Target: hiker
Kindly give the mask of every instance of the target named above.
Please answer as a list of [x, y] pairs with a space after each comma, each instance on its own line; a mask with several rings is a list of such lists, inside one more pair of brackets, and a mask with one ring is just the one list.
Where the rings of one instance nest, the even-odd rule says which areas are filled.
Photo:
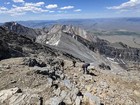
[[71, 61], [73, 62], [73, 67], [76, 67], [76, 61], [75, 60]]
[[64, 65], [65, 65], [64, 61], [61, 61], [61, 66], [64, 71]]
[[88, 73], [88, 71], [87, 69], [89, 68], [87, 67], [91, 65], [88, 63], [84, 63], [82, 66], [83, 70], [83, 74], [87, 73], [86, 74]]

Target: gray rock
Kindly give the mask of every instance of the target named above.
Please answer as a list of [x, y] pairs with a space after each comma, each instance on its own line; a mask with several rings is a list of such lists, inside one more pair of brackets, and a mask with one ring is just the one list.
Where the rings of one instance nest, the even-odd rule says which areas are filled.
[[63, 80], [64, 85], [69, 89], [73, 88], [72, 87], [72, 85], [70, 81], [71, 80]]
[[62, 90], [60, 96], [63, 100], [67, 95], [68, 93], [64, 90]]
[[68, 105], [72, 105], [72, 101], [70, 97], [66, 97], [63, 101]]
[[105, 81], [101, 81], [100, 83], [100, 87], [103, 88], [109, 88], [109, 86]]
[[70, 96], [74, 102], [75, 102], [77, 95], [79, 91], [79, 89], [74, 87], [74, 89], [73, 87], [70, 93]]
[[85, 93], [84, 94], [84, 101], [85, 99], [87, 103], [88, 102], [89, 105], [100, 105], [100, 98], [91, 94], [92, 93], [87, 92]]
[[61, 90], [59, 87], [58, 89], [53, 91], [55, 95], [60, 96]]
[[48, 82], [48, 85], [51, 86], [53, 82], [54, 81], [50, 78], [47, 78]]
[[92, 76], [90, 75], [84, 75], [85, 80], [87, 81], [92, 80]]
[[75, 105], [81, 105], [82, 97], [80, 96], [81, 97], [77, 97], [75, 101]]
[[60, 105], [58, 104], [62, 102], [62, 99], [59, 97], [54, 96], [56, 97], [51, 98], [45, 102], [45, 105]]
[[19, 90], [19, 88], [17, 86], [16, 88], [12, 88], [7, 90], [4, 90], [0, 91], [0, 102], [3, 103], [3, 102], [14, 94], [16, 94]]

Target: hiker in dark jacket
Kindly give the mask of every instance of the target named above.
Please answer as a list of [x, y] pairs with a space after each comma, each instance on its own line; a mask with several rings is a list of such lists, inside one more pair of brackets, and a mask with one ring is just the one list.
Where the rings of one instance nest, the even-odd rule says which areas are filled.
[[73, 62], [73, 67], [76, 67], [76, 61], [75, 60], [71, 61]]
[[65, 62], [63, 61], [62, 60], [60, 64], [62, 68], [64, 71], [64, 68]]
[[87, 74], [88, 72], [88, 66], [90, 66], [90, 64], [88, 63], [84, 63], [82, 66], [83, 70], [83, 74]]

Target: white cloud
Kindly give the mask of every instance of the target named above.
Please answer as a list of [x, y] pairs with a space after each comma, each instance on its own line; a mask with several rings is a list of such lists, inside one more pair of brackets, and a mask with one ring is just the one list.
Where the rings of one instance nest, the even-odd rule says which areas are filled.
[[19, 2], [23, 3], [25, 1], [23, 0], [13, 0], [13, 2], [17, 3], [21, 3]]
[[[55, 13], [53, 12], [58, 13], [67, 13], [67, 11], [65, 10], [72, 9], [75, 7], [73, 6], [65, 6], [58, 9], [58, 11], [49, 10], [51, 9], [58, 8], [58, 5], [56, 4], [50, 4], [46, 6], [45, 7], [45, 2], [36, 2], [38, 3], [30, 2], [26, 2], [23, 0], [12, 0], [17, 3], [18, 2], [23, 2], [19, 5], [14, 4], [16, 3], [12, 4], [12, 3], [5, 2], [6, 4], [10, 4], [9, 3], [11, 4], [11, 7], [9, 8], [3, 7], [5, 6], [0, 6], [0, 14], [5, 14], [13, 16], [24, 15], [28, 13]], [[78, 9], [74, 10], [74, 12], [80, 12], [81, 10], [82, 9]]]
[[25, 3], [25, 6], [32, 6], [37, 7], [41, 6], [45, 4], [44, 2], [39, 2], [35, 3]]
[[79, 9], [75, 9], [77, 10], [74, 10], [74, 12], [81, 12], [83, 10]]
[[13, 4], [12, 7], [17, 8], [15, 7], [19, 7]]
[[3, 14], [7, 12], [9, 10], [5, 7], [0, 7], [0, 14]]
[[118, 10], [123, 9], [130, 9], [139, 5], [140, 5], [140, 0], [128, 0], [130, 1], [120, 4], [122, 5], [117, 6], [107, 7], [107, 9], [114, 9]]
[[73, 7], [75, 6], [66, 6], [64, 7], [59, 8], [62, 10], [71, 9], [75, 8]]
[[12, 5], [12, 8], [10, 9], [8, 9], [4, 7], [0, 7], [0, 14], [10, 14], [12, 16], [19, 15], [23, 15], [27, 13], [27, 12], [40, 13], [45, 12], [49, 12], [49, 10], [43, 9], [41, 6], [45, 4], [44, 2], [39, 2], [35, 3], [25, 3], [21, 5], [23, 6], [20, 6]]
[[56, 4], [50, 4], [45, 7], [48, 9], [53, 9], [58, 7], [58, 5]]
[[4, 11], [9, 10], [5, 7], [0, 7], [1, 12], [2, 11]]

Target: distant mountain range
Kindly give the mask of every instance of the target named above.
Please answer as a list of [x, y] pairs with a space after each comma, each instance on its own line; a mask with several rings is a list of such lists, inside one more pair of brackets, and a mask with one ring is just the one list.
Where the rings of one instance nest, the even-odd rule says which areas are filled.
[[140, 28], [140, 18], [100, 18], [96, 19], [69, 19], [53, 20], [40, 20], [24, 21], [17, 21], [19, 24], [30, 27], [31, 28], [36, 28], [49, 27], [56, 24], [68, 25], [72, 25], [80, 27], [85, 29], [86, 30], [91, 32], [96, 31], [104, 32], [105, 30], [105, 32], [112, 31], [110, 32], [115, 31], [115, 32], [118, 31], [127, 31], [140, 33], [139, 26]]
[[[52, 20], [39, 20], [23, 21], [15, 21], [18, 23], [26, 27], [37, 29], [35, 28], [43, 28], [43, 27], [47, 28], [52, 26], [56, 24], [67, 25], [71, 25], [76, 26], [82, 28], [91, 33], [95, 35], [135, 35], [140, 36], [140, 29], [139, 31], [140, 23], [140, 18], [99, 18], [95, 19], [68, 19]], [[0, 23], [1, 26], [3, 24], [1, 23]]]

